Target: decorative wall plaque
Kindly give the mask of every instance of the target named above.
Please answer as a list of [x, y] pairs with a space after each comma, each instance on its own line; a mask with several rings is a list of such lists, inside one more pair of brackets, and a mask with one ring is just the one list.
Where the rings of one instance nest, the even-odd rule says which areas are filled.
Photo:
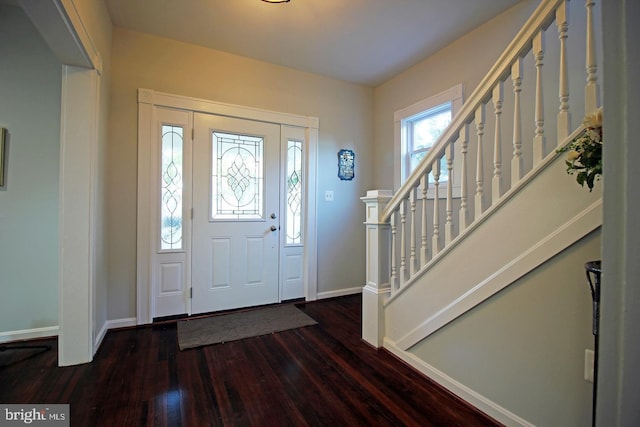
[[355, 155], [353, 151], [348, 149], [341, 149], [338, 153], [338, 177], [342, 180], [351, 180], [354, 178], [355, 174], [354, 170], [355, 166]]

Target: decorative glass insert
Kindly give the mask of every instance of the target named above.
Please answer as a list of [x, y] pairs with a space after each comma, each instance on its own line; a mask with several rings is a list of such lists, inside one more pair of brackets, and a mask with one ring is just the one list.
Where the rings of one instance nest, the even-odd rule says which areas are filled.
[[169, 125], [163, 125], [161, 129], [162, 134], [161, 151], [161, 206], [160, 229], [161, 250], [174, 250], [183, 249], [182, 229], [183, 215], [182, 203], [183, 195], [183, 127]]
[[302, 167], [303, 149], [301, 141], [289, 140], [287, 147], [286, 170], [286, 245], [297, 245], [302, 244], [302, 183]]
[[213, 132], [212, 139], [212, 210], [211, 215], [212, 219], [264, 219], [264, 205], [263, 201], [264, 193], [264, 166], [263, 149], [264, 139], [260, 137], [219, 132]]

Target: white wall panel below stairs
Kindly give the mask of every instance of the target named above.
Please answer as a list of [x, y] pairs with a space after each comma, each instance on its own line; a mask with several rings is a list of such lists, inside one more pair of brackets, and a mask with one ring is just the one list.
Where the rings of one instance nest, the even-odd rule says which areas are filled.
[[576, 184], [574, 177], [566, 175], [563, 155], [557, 157], [532, 178], [529, 183], [511, 197], [411, 285], [394, 295], [385, 306], [386, 339], [394, 343], [399, 349], [406, 350], [472, 308], [498, 292], [597, 228], [602, 224], [602, 208], [601, 188], [598, 183], [592, 193]]

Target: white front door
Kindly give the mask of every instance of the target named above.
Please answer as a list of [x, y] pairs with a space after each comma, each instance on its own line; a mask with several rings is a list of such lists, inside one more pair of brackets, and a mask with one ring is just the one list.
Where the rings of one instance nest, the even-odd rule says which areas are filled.
[[192, 283], [192, 314], [279, 302], [280, 182], [280, 125], [249, 120], [197, 113], [194, 118], [193, 175]]

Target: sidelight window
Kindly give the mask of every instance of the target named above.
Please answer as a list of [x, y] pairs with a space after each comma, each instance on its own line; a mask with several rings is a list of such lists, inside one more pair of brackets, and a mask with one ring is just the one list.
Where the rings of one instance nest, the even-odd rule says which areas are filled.
[[160, 232], [161, 250], [176, 250], [183, 249], [182, 227], [183, 223], [183, 137], [184, 129], [178, 126], [168, 125], [162, 125], [161, 130], [162, 137], [161, 144], [161, 211]]
[[298, 245], [302, 244], [302, 207], [303, 187], [302, 176], [302, 162], [303, 150], [302, 141], [288, 140], [287, 146], [286, 167], [286, 245]]

